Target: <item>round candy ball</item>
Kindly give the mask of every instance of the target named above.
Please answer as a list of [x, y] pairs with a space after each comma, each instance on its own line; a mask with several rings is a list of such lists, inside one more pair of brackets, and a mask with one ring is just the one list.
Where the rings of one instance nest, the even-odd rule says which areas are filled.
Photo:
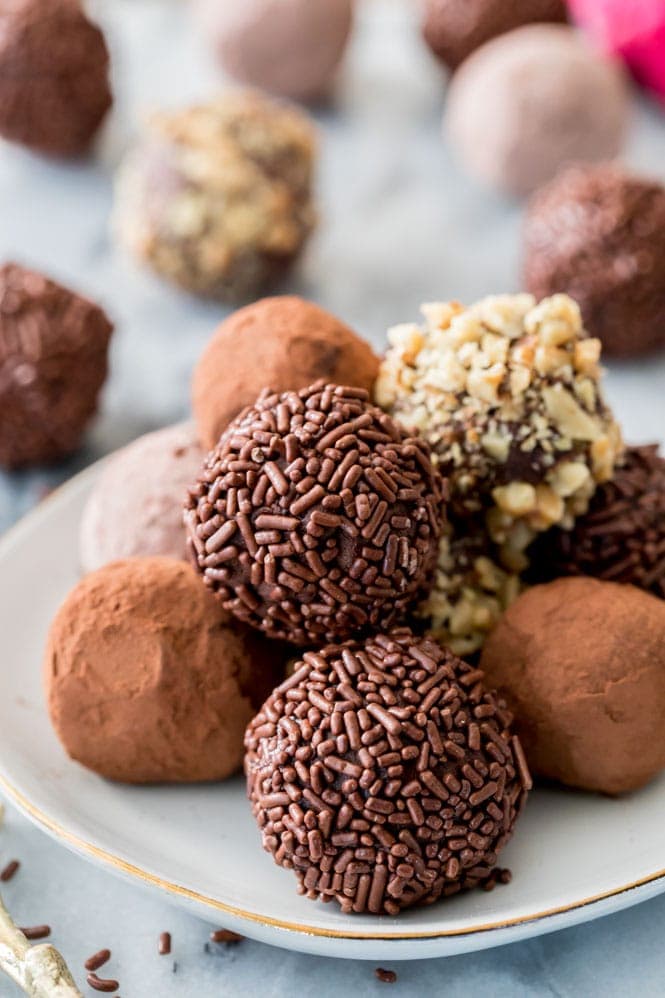
[[516, 726], [532, 770], [539, 775], [579, 788], [614, 795], [640, 788], [665, 767], [665, 613], [665, 602], [636, 588], [588, 578], [568, 578], [527, 590], [508, 610], [484, 645], [481, 662], [487, 681], [503, 695], [516, 716]]
[[547, 581], [559, 576], [586, 575], [609, 581], [635, 585], [665, 600], [665, 459], [659, 454], [657, 445], [628, 448], [612, 479], [599, 487], [591, 501], [588, 512], [577, 519], [571, 530], [552, 529], [543, 534], [530, 549], [531, 577], [537, 581]]
[[117, 177], [114, 225], [120, 241], [135, 255], [163, 277], [192, 292], [228, 301], [245, 301], [282, 276], [297, 257], [316, 221], [311, 189], [316, 145], [313, 126], [302, 112], [249, 92], [232, 92], [214, 101], [180, 111], [156, 114], [147, 122], [144, 134], [126, 156]]
[[199, 444], [195, 427], [189, 423], [175, 425], [140, 437], [113, 455], [107, 462], [88, 499], [82, 516], [79, 540], [80, 563], [83, 571], [92, 571], [112, 561], [134, 556], [161, 555], [185, 560], [187, 553], [182, 509], [189, 486], [202, 466], [205, 453]]
[[523, 807], [531, 781], [518, 739], [511, 732], [511, 716], [501, 701], [485, 689], [481, 673], [429, 639], [416, 637], [406, 628], [304, 654], [291, 677], [275, 690], [248, 728], [245, 741], [248, 791], [265, 847], [279, 865], [295, 870], [301, 892], [312, 898], [335, 899], [345, 913], [398, 914], [401, 910], [486, 883]]
[[593, 51], [573, 29], [563, 25], [529, 25], [504, 34], [480, 47], [464, 64], [451, 81], [444, 123], [452, 145], [471, 175], [490, 187], [510, 195], [523, 196], [551, 178], [568, 161], [602, 160], [620, 153], [629, 114], [629, 94], [620, 64]]
[[307, 101], [325, 96], [345, 50], [352, 26], [353, 0], [245, 0], [241, 3], [220, 3], [216, 0], [198, 0], [196, 8], [221, 65], [227, 73], [237, 80], [284, 97]]
[[170, 558], [134, 558], [113, 563], [86, 576], [69, 594], [52, 623], [45, 656], [45, 678], [50, 718], [68, 756], [104, 777], [126, 783], [187, 782], [225, 779], [242, 765], [244, 728], [280, 677], [281, 662], [273, 646], [231, 620], [201, 584], [191, 567]]
[[379, 362], [370, 345], [337, 318], [313, 303], [294, 296], [279, 296], [260, 300], [235, 312], [221, 323], [202, 354], [194, 371], [192, 387], [193, 408], [201, 440], [208, 449], [213, 447], [228, 424], [241, 410], [254, 402], [266, 384], [276, 391], [304, 388], [322, 378], [330, 382], [355, 385], [370, 390], [377, 374]]
[[369, 403], [366, 390], [320, 382], [297, 392], [265, 393], [229, 425], [208, 458], [190, 499], [185, 517], [191, 549], [201, 574], [227, 610], [270, 636], [305, 645], [341, 640], [370, 629], [385, 628], [406, 613], [429, 583], [444, 517], [441, 478], [431, 464], [428, 445], [399, 428], [388, 415]]
[[84, 153], [113, 102], [109, 82], [109, 57], [102, 31], [87, 18], [79, 0], [8, 0], [0, 8], [0, 135], [42, 153], [66, 158]]
[[523, 229], [523, 269], [526, 286], [537, 296], [565, 290], [577, 300], [589, 331], [600, 339], [607, 354], [627, 357], [642, 354], [665, 346], [665, 187], [660, 182], [632, 175], [618, 164], [573, 167], [563, 172], [535, 195], [528, 208]]
[[0, 270], [0, 467], [11, 468], [55, 461], [69, 455], [78, 448], [87, 425], [97, 408], [98, 396], [107, 375], [107, 353], [113, 326], [101, 309], [86, 299], [40, 274], [15, 264], [6, 264]]
[[422, 27], [423, 35], [432, 52], [452, 70], [456, 69], [475, 49], [496, 36], [530, 23], [539, 22], [560, 22], [566, 20], [566, 4], [561, 0], [520, 0], [514, 3], [503, 0], [425, 0]]
[[585, 512], [597, 484], [610, 478], [622, 446], [619, 428], [603, 399], [599, 364], [600, 342], [587, 337], [575, 302], [561, 294], [537, 303], [531, 295], [491, 296], [466, 309], [457, 302], [424, 305], [425, 325], [403, 324], [388, 332], [389, 344], [375, 387], [375, 400], [411, 432], [419, 432], [431, 445], [434, 460], [450, 487], [449, 510], [461, 526], [484, 516], [490, 540], [499, 547], [504, 566], [514, 572], [526, 568], [524, 552], [535, 534], [555, 524], [571, 525], [575, 516]]

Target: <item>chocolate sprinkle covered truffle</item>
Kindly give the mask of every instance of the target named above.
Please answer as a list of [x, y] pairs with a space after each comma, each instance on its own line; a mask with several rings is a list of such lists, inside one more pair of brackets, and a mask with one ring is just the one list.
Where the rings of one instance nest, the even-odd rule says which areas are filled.
[[566, 4], [560, 0], [487, 0], [425, 0], [422, 28], [424, 38], [434, 54], [453, 70], [478, 47], [498, 35], [530, 23], [541, 22], [558, 22], [566, 20]]
[[610, 478], [621, 447], [620, 431], [600, 392], [599, 341], [587, 337], [575, 302], [561, 294], [537, 303], [531, 295], [522, 294], [487, 298], [467, 309], [455, 302], [423, 306], [426, 325], [404, 324], [389, 331], [389, 346], [375, 386], [375, 400], [410, 431], [419, 431], [432, 447], [433, 459], [450, 485], [450, 511], [460, 521], [483, 512], [491, 541], [500, 546], [503, 563], [512, 572], [525, 568], [524, 550], [535, 534], [555, 524], [568, 525], [585, 510], [597, 484]]
[[564, 171], [533, 197], [524, 222], [523, 242], [524, 276], [527, 288], [538, 296], [565, 291], [578, 301], [588, 332], [600, 339], [605, 353], [625, 357], [642, 354], [665, 346], [665, 187], [657, 181], [632, 175], [618, 164], [608, 163], [593, 167], [576, 166]]
[[112, 103], [108, 77], [109, 57], [103, 35], [97, 26], [90, 22], [78, 0], [8, 0], [0, 5], [0, 134], [7, 139], [23, 144], [39, 152], [57, 156], [78, 156], [86, 150]]
[[116, 187], [115, 228], [123, 245], [165, 278], [195, 293], [233, 302], [247, 300], [282, 276], [300, 252], [315, 222], [312, 192], [315, 140], [313, 125], [304, 113], [251, 92], [234, 92], [211, 102], [180, 111], [153, 115], [140, 142], [129, 152], [120, 170]]
[[11, 468], [57, 460], [72, 453], [79, 445], [86, 426], [96, 410], [98, 395], [107, 375], [107, 350], [113, 327], [103, 311], [91, 302], [40, 274], [15, 264], [7, 264], [0, 269], [0, 466]]
[[524, 804], [532, 782], [518, 739], [511, 733], [511, 717], [504, 704], [484, 688], [483, 674], [427, 638], [418, 638], [405, 628], [305, 654], [292, 675], [274, 691], [246, 731], [246, 767], [249, 795], [265, 847], [279, 865], [295, 870], [301, 892], [312, 898], [335, 899], [345, 913], [397, 914], [410, 906], [429, 903], [486, 882]]
[[389, 416], [368, 402], [367, 390], [319, 382], [298, 392], [266, 393], [231, 423], [208, 458], [185, 512], [189, 542], [200, 572], [228, 610], [269, 635], [302, 645], [345, 639], [370, 628], [385, 628], [404, 615], [425, 589], [434, 565], [444, 515], [441, 478], [431, 464], [428, 445], [399, 428]]
[[600, 486], [591, 501], [588, 513], [577, 519], [572, 530], [553, 529], [540, 536], [530, 550], [531, 576], [534, 581], [545, 581], [564, 575], [586, 575], [609, 581], [631, 584], [665, 599], [665, 459], [659, 454], [657, 445], [628, 448], [612, 480]]

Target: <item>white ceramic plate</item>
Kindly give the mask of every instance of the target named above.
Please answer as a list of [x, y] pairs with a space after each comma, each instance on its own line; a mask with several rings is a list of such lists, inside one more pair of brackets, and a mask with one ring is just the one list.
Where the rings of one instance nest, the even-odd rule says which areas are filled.
[[665, 889], [664, 777], [632, 798], [616, 801], [569, 792], [535, 791], [513, 839], [500, 861], [513, 870], [513, 882], [488, 894], [479, 891], [394, 918], [342, 915], [334, 904], [313, 903], [296, 895], [293, 875], [276, 867], [262, 849], [239, 778], [219, 786], [184, 788], [129, 788], [109, 784], [66, 759], [50, 727], [41, 690], [41, 656], [49, 621], [77, 577], [77, 533], [82, 504], [99, 470], [97, 465], [75, 478], [23, 520], [0, 543], [0, 781], [6, 792], [28, 816], [65, 845], [120, 874], [147, 884], [212, 921], [275, 945], [313, 953], [389, 961], [429, 957], [489, 947], [584, 921], [643, 900]]

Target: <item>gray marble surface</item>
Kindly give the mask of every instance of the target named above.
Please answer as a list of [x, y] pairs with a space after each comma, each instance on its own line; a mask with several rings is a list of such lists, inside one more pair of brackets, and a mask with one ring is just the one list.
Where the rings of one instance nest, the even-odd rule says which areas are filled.
[[[380, 346], [386, 326], [415, 316], [420, 301], [451, 297], [466, 300], [519, 287], [519, 229], [521, 209], [471, 185], [439, 135], [445, 80], [422, 48], [415, 27], [412, 0], [364, 0], [355, 36], [333, 103], [317, 112], [323, 150], [320, 175], [321, 227], [288, 287], [330, 307]], [[95, 459], [145, 431], [180, 418], [188, 412], [188, 384], [192, 366], [224, 309], [177, 293], [133, 265], [113, 246], [108, 227], [113, 170], [147, 108], [176, 105], [211, 94], [223, 84], [200, 38], [192, 31], [185, 0], [97, 0], [94, 9], [107, 28], [114, 59], [116, 108], [92, 159], [76, 165], [49, 163], [7, 146], [0, 147], [0, 254], [40, 268], [101, 301], [116, 322], [111, 373], [100, 414], [81, 452], [60, 467], [0, 476], [0, 532], [55, 485]], [[24, 862], [21, 871], [3, 893], [22, 924], [46, 921], [54, 926], [54, 938], [76, 969], [96, 947], [111, 946], [123, 998], [220, 995], [375, 994], [388, 987], [374, 981], [372, 965], [299, 956], [247, 941], [234, 948], [204, 949], [210, 927], [67, 854], [10, 809], [6, 828], [0, 832], [0, 863], [16, 856]], [[390, 994], [498, 995], [665, 995], [665, 964], [661, 943], [665, 918], [665, 897], [598, 922], [499, 950], [397, 967], [400, 977]], [[607, 390], [631, 441], [665, 437], [664, 358], [611, 367]], [[633, 165], [665, 177], [665, 115], [643, 100], [637, 103], [625, 158]], [[173, 958], [157, 957], [156, 938], [164, 929], [174, 933]], [[0, 996], [16, 992], [0, 979]]]

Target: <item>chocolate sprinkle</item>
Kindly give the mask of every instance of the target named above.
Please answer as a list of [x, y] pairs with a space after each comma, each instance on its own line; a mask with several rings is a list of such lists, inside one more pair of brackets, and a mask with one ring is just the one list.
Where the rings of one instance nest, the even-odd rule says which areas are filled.
[[19, 929], [28, 940], [40, 940], [49, 937], [51, 933], [51, 927], [45, 924], [31, 927], [22, 927]]
[[659, 454], [657, 445], [627, 448], [623, 463], [616, 471], [613, 479], [599, 487], [591, 501], [588, 513], [578, 518], [572, 530], [550, 530], [529, 549], [532, 566], [531, 581], [545, 582], [560, 576], [587, 575], [602, 580], [634, 585], [665, 599], [665, 459]]
[[272, 636], [303, 645], [343, 639], [370, 629], [384, 629], [405, 613], [422, 592], [434, 565], [443, 518], [443, 482], [431, 463], [427, 444], [398, 427], [391, 417], [369, 403], [367, 391], [318, 382], [302, 391], [263, 395], [231, 423], [212, 452], [190, 497], [185, 515], [191, 553], [208, 586], [237, 617]]
[[166, 932], [160, 933], [158, 949], [160, 955], [169, 955], [171, 952], [171, 947], [172, 941], [170, 933]]
[[211, 932], [210, 939], [213, 943], [222, 944], [235, 944], [243, 940], [243, 936], [230, 930], [224, 929], [220, 929]]
[[117, 991], [119, 987], [119, 982], [113, 979], [100, 979], [93, 971], [87, 975], [86, 979], [89, 986], [94, 990], [105, 993], [112, 993]]
[[92, 972], [97, 970], [109, 961], [111, 957], [111, 951], [108, 949], [102, 949], [87, 959], [84, 964], [85, 969]]
[[484, 689], [481, 673], [428, 638], [418, 638], [406, 627], [365, 640], [305, 653], [291, 676], [275, 690], [246, 732], [248, 791], [265, 847], [279, 865], [295, 870], [301, 892], [311, 898], [336, 899], [343, 911], [394, 915], [405, 908], [485, 884], [524, 804], [531, 781], [518, 741], [509, 728], [513, 719], [502, 701]]
[[382, 968], [376, 968], [375, 973], [376, 978], [383, 983], [387, 983], [391, 984], [397, 982], [397, 973], [391, 970]]
[[6, 883], [13, 879], [13, 878], [20, 868], [20, 862], [16, 860], [12, 860], [0, 873], [0, 882]]

